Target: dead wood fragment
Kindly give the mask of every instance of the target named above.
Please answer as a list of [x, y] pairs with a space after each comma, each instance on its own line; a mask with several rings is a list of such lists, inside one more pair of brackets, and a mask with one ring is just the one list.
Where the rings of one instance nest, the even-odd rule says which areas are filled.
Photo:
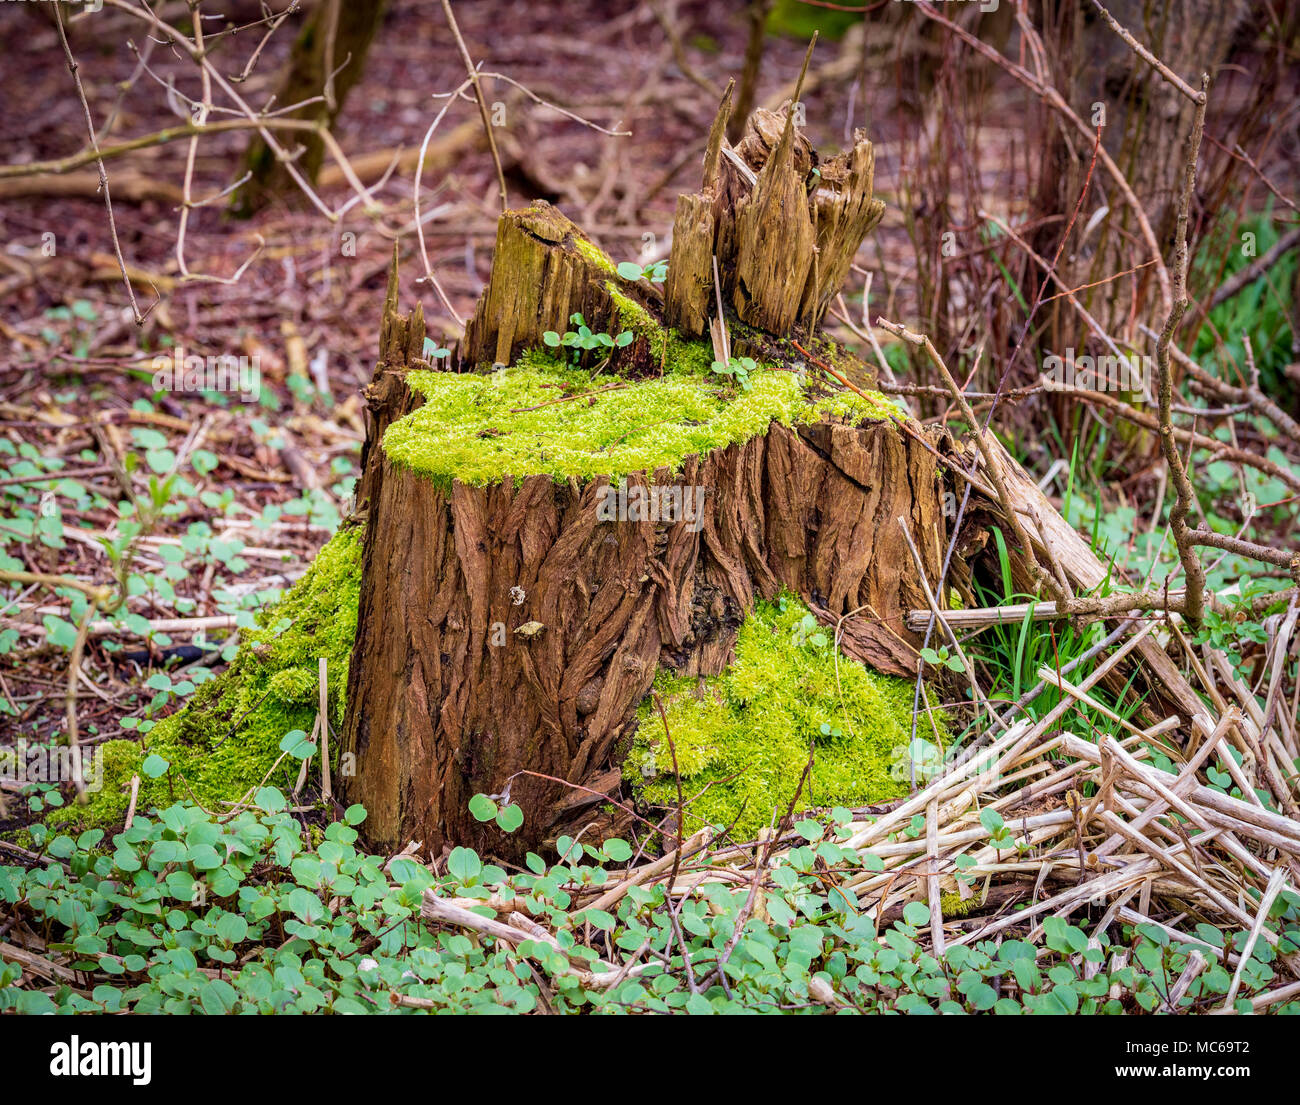
[[[608, 286], [612, 284], [629, 297], [637, 296], [633, 286], [620, 278], [604, 256], [568, 218], [546, 201], [538, 201], [526, 209], [505, 212], [499, 222], [491, 274], [471, 320], [467, 324], [460, 358], [469, 366], [511, 365], [525, 349], [543, 347], [543, 334], [549, 330], [561, 335], [576, 328], [570, 317], [580, 313], [593, 332], [618, 332], [619, 314]], [[649, 343], [640, 338], [629, 347], [613, 350], [610, 367], [617, 371], [649, 370]]]
[[665, 318], [686, 337], [705, 334], [713, 291], [713, 261], [716, 256], [724, 298], [742, 321], [777, 334], [787, 334], [795, 325], [812, 330], [840, 290], [859, 245], [884, 215], [884, 203], [874, 198], [874, 150], [862, 131], [856, 131], [853, 148], [823, 163], [796, 126], [794, 103], [781, 114], [759, 109], [748, 118], [745, 135], [733, 151], [723, 136], [731, 113], [731, 86], [727, 89], [714, 122], [704, 163], [703, 183], [699, 193], [679, 197], [665, 298]]

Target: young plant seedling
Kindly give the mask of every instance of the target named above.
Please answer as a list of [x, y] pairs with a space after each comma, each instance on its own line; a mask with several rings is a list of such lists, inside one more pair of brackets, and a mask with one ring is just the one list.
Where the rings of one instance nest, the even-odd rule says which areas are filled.
[[712, 362], [712, 371], [717, 374], [732, 377], [743, 391], [749, 391], [752, 386], [749, 375], [757, 370], [757, 365], [754, 359], [748, 357], [738, 358], [733, 356], [725, 363], [718, 361]]
[[663, 283], [666, 277], [668, 263], [665, 259], [646, 266], [641, 265], [635, 262], [622, 262], [617, 267], [618, 274], [626, 280], [637, 281], [644, 279], [652, 283]]
[[627, 346], [634, 340], [634, 334], [630, 331], [624, 331], [613, 337], [606, 333], [595, 333], [588, 327], [582, 314], [575, 312], [570, 318], [570, 322], [577, 327], [577, 331], [568, 331], [562, 336], [554, 331], [545, 331], [542, 338], [546, 345], [553, 348], [565, 347], [572, 349], [572, 363], [577, 366], [584, 352], [597, 349], [605, 349], [611, 352], [615, 349]]

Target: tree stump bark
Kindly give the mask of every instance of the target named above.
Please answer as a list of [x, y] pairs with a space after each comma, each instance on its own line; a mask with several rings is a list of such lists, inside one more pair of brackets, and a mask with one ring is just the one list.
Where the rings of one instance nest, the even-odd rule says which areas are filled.
[[[619, 828], [622, 815], [603, 801], [619, 787], [618, 765], [634, 730], [636, 711], [662, 666], [681, 674], [716, 675], [729, 664], [739, 626], [757, 598], [774, 599], [784, 588], [800, 595], [824, 623], [841, 626], [843, 651], [887, 673], [914, 675], [918, 641], [905, 625], [905, 614], [926, 601], [898, 519], [905, 519], [918, 544], [928, 578], [937, 580], [945, 527], [937, 455], [918, 429], [905, 434], [889, 419], [784, 425], [651, 472], [633, 472], [622, 482], [526, 473], [478, 487], [453, 479], [447, 487], [394, 463], [380, 443], [384, 430], [421, 403], [406, 378], [421, 362], [423, 320], [397, 313], [395, 267], [383, 321], [380, 362], [367, 394], [372, 417], [357, 505], [368, 513], [358, 630], [350, 668], [344, 750], [355, 758], [355, 774], [345, 781], [348, 800], [367, 806], [367, 834], [378, 847], [467, 845], [514, 858], [572, 826], [588, 826], [588, 839]], [[683, 317], [671, 275], [666, 305], [644, 284], [619, 280], [610, 262], [552, 207], [538, 205], [501, 216], [493, 271], [460, 350], [464, 370], [508, 364], [579, 310], [595, 327], [632, 305], [654, 321]], [[816, 223], [820, 240], [842, 240], [878, 216], [860, 188], [869, 178], [869, 157], [858, 148], [849, 159], [857, 190], [835, 226]], [[524, 830], [508, 837], [468, 813], [472, 796], [506, 792], [525, 812]], [[731, 319], [732, 333], [784, 369], [813, 371], [792, 345]], [[609, 521], [600, 503], [647, 503], [654, 494], [671, 503], [703, 495], [695, 518], [628, 509], [625, 521]], [[820, 279], [786, 282], [784, 302], [803, 320], [814, 319], [827, 287]], [[654, 334], [641, 333], [609, 366], [630, 377], [653, 371]], [[788, 125], [772, 156], [787, 174], [796, 136]], [[867, 374], [849, 353], [824, 345], [847, 374]], [[736, 219], [743, 240], [746, 218], [776, 220], [775, 208]]]

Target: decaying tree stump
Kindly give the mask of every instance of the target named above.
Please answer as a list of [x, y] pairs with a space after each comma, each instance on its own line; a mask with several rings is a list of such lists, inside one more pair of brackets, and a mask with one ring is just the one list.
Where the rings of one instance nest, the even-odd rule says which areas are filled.
[[[394, 849], [416, 839], [433, 852], [454, 843], [514, 856], [575, 825], [617, 828], [619, 815], [601, 812], [603, 796], [615, 793], [636, 710], [662, 666], [683, 674], [718, 675], [731, 659], [738, 627], [755, 600], [795, 591], [826, 624], [842, 621], [843, 650], [887, 673], [914, 674], [917, 642], [903, 618], [926, 601], [897, 519], [907, 519], [931, 579], [937, 578], [945, 528], [937, 456], [918, 429], [905, 435], [888, 419], [786, 426], [686, 459], [680, 471], [635, 472], [626, 477], [628, 499], [647, 487], [703, 491], [699, 518], [605, 520], [597, 505], [610, 493], [608, 476], [584, 481], [524, 473], [485, 486], [443, 485], [394, 464], [379, 442], [385, 429], [420, 403], [405, 378], [420, 362], [424, 320], [397, 314], [395, 267], [383, 321], [380, 362], [367, 392], [372, 419], [358, 504], [368, 514], [358, 631], [350, 669], [344, 749], [356, 758], [346, 797], [367, 806], [367, 832], [375, 845]], [[859, 143], [845, 161], [835, 198], [811, 201], [796, 167], [811, 165], [811, 149], [787, 122], [764, 160], [758, 136], [743, 155], [759, 163], [756, 187], [718, 175], [725, 107], [706, 161], [705, 205], [690, 197], [680, 211], [664, 304], [649, 284], [621, 280], [610, 261], [555, 209], [543, 204], [502, 215], [491, 277], [458, 352], [462, 372], [507, 365], [578, 310], [596, 330], [630, 314], [650, 321], [626, 348], [613, 351], [607, 372], [636, 377], [663, 371], [669, 320], [691, 335], [706, 329], [716, 249], [735, 348], [751, 348], [773, 366], [816, 371], [785, 335], [810, 350], [808, 332], [880, 207], [870, 196], [870, 144]], [[467, 804], [475, 793], [507, 790], [525, 812], [525, 827], [511, 838], [471, 817]], [[851, 355], [822, 344], [847, 375], [870, 375]], [[682, 212], [702, 232], [712, 217], [713, 241], [684, 232]], [[783, 270], [759, 259], [780, 249], [792, 262]], [[782, 219], [804, 228], [785, 234]]]

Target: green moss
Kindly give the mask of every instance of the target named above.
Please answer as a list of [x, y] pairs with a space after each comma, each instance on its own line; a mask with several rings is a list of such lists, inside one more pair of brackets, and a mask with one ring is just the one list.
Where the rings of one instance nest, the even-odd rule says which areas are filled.
[[941, 894], [939, 902], [942, 916], [946, 918], [958, 918], [966, 916], [981, 906], [981, 896], [977, 893], [964, 900], [958, 892]]
[[680, 337], [676, 329], [663, 326], [645, 306], [622, 293], [614, 282], [610, 281], [605, 286], [617, 313], [619, 326], [610, 328], [617, 331], [628, 330], [647, 341], [653, 363], [663, 366], [665, 374], [681, 374], [707, 377], [713, 360], [713, 351], [710, 343], [702, 341], [689, 341]]
[[605, 286], [616, 309], [620, 320], [624, 328], [651, 339], [657, 334], [663, 334], [663, 328], [646, 307], [621, 292], [613, 281], [608, 281]]
[[577, 234], [573, 234], [572, 243], [575, 249], [590, 263], [612, 275], [617, 275], [617, 270], [615, 264], [609, 256], [593, 243]]
[[661, 672], [655, 686], [665, 708], [672, 746], [670, 750], [657, 709], [649, 699], [638, 710], [639, 730], [624, 765], [624, 775], [652, 805], [675, 806], [678, 794], [671, 752], [675, 751], [690, 824], [736, 824], [736, 838], [750, 837], [785, 812], [807, 762], [810, 740], [815, 748], [814, 765], [797, 807], [870, 804], [906, 794], [907, 781], [892, 769], [910, 741], [913, 686], [907, 681], [879, 675], [840, 654], [837, 667], [834, 646], [802, 628], [807, 610], [795, 597], [783, 596], [777, 604], [759, 603], [739, 630], [734, 663], [722, 675], [702, 681]]
[[287, 668], [272, 675], [269, 681], [270, 696], [286, 706], [298, 705], [312, 702], [318, 694], [319, 671], [309, 668]]
[[[294, 729], [311, 732], [317, 709], [319, 656], [328, 659], [328, 710], [334, 730], [341, 734], [350, 653], [356, 629], [361, 563], [361, 529], [356, 525], [340, 531], [319, 553], [306, 574], [274, 605], [259, 615], [255, 627], [243, 631], [240, 650], [228, 670], [201, 685], [183, 709], [157, 723], [143, 738], [146, 752], [158, 754], [172, 766], [160, 779], [143, 779], [137, 807], [143, 811], [192, 795], [206, 808], [218, 812], [264, 780], [279, 755], [280, 739]], [[130, 776], [137, 770], [144, 751], [132, 741], [114, 741], [106, 745], [105, 783], [86, 806], [70, 805], [52, 813], [48, 820], [86, 827], [118, 824], [125, 813]], [[293, 786], [300, 761], [287, 758], [268, 781], [283, 788]]]
[[[618, 476], [665, 466], [677, 471], [685, 458], [765, 433], [773, 420], [788, 425], [817, 421], [825, 414], [852, 416], [859, 420], [885, 418], [894, 410], [885, 403], [844, 392], [810, 395], [794, 372], [763, 370], [751, 376], [752, 389], [731, 396], [717, 377], [678, 369], [654, 378], [626, 382], [565, 366], [543, 353], [531, 350], [514, 366], [489, 375], [420, 371], [409, 373], [406, 382], [426, 399], [424, 405], [388, 429], [382, 444], [390, 459], [447, 487], [453, 479], [481, 486], [512, 476], [546, 473], [556, 478]], [[555, 399], [600, 388], [620, 382], [627, 386], [598, 393], [590, 399], [555, 403]], [[683, 346], [671, 334], [663, 340]], [[699, 363], [693, 351], [688, 363]]]
[[652, 358], [657, 365], [664, 357], [664, 350], [668, 335], [665, 329], [646, 307], [621, 292], [613, 281], [608, 281], [605, 286], [616, 311], [619, 325], [611, 328], [614, 332], [629, 331], [648, 342]]
[[669, 352], [667, 360], [667, 370], [703, 376], [708, 376], [714, 359], [714, 353], [710, 343], [701, 341], [689, 341], [681, 338], [675, 328], [668, 328], [666, 332], [668, 336]]

